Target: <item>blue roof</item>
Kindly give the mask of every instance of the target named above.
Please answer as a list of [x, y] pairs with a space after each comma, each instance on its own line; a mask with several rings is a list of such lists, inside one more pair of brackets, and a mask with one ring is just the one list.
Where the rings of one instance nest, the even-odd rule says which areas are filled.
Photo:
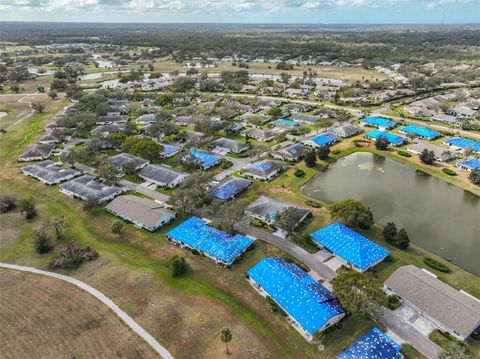
[[168, 144], [160, 144], [163, 146], [163, 150], [159, 153], [164, 156], [168, 156], [169, 154], [174, 153], [180, 150], [180, 148], [181, 147]]
[[375, 139], [375, 140], [379, 138], [380, 137], [385, 137], [387, 140], [389, 144], [398, 145], [403, 144], [406, 140], [406, 138], [402, 136], [396, 135], [396, 134], [383, 131], [379, 130], [375, 130], [365, 135], [366, 138]]
[[470, 147], [475, 152], [480, 152], [480, 141], [476, 141], [471, 139], [460, 137], [453, 137], [444, 141], [445, 144], [452, 145], [457, 147], [464, 148]]
[[464, 160], [466, 161], [457, 162], [457, 165], [459, 165], [472, 169], [480, 169], [480, 160], [472, 158], [473, 159]]
[[387, 128], [388, 129], [392, 128], [396, 126], [397, 122], [383, 118], [379, 117], [368, 117], [360, 121], [363, 123], [371, 126]]
[[348, 263], [363, 271], [384, 258], [391, 252], [376, 244], [360, 234], [338, 222], [335, 222], [327, 226], [316, 231], [310, 235], [316, 243], [324, 247]]
[[312, 141], [319, 146], [326, 146], [338, 141], [339, 141], [339, 137], [338, 136], [331, 132], [326, 132], [324, 133], [316, 136], [310, 139]]
[[188, 153], [195, 158], [195, 162], [199, 164], [202, 168], [207, 168], [220, 162], [221, 158], [210, 154], [198, 151], [192, 150]]
[[218, 185], [212, 189], [211, 194], [215, 197], [223, 201], [225, 201], [232, 198], [239, 193], [245, 190], [252, 183], [248, 180], [242, 179], [235, 177], [230, 177], [228, 180]]
[[252, 279], [261, 286], [264, 291], [298, 323], [311, 335], [315, 334], [326, 322], [332, 318], [345, 312], [343, 308], [333, 297], [330, 291], [317, 282], [300, 267], [279, 257], [273, 258], [264, 258], [247, 272]]
[[292, 126], [299, 126], [299, 123], [295, 121], [288, 119], [280, 119], [276, 121], [282, 123]]
[[402, 131], [408, 134], [412, 134], [423, 138], [432, 139], [440, 136], [440, 133], [429, 128], [420, 126], [416, 126], [412, 125], [413, 126], [405, 126], [400, 128], [400, 131]]
[[287, 149], [287, 151], [293, 155], [297, 155], [298, 153], [298, 149], [306, 147], [302, 144], [299, 143]]
[[266, 160], [263, 160], [259, 161], [253, 162], [246, 166], [245, 168], [253, 169], [258, 170], [264, 172], [268, 171], [272, 166], [271, 162], [270, 162]]
[[228, 264], [232, 263], [236, 257], [242, 253], [245, 249], [253, 243], [253, 240], [245, 236], [239, 235], [231, 235], [208, 225], [200, 218], [193, 216], [175, 227], [166, 234], [168, 237], [185, 244], [192, 248], [197, 249], [207, 254]]
[[380, 330], [377, 328], [373, 328], [370, 332], [365, 335], [338, 356], [337, 359], [400, 359], [401, 357], [399, 354], [401, 346], [394, 341]]

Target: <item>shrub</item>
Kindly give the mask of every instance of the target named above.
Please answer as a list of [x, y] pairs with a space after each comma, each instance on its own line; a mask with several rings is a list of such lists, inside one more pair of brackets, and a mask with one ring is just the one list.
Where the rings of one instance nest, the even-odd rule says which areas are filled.
[[441, 272], [445, 272], [446, 273], [450, 272], [450, 271], [449, 267], [442, 263], [431, 257], [424, 257], [423, 260], [424, 263], [432, 268], [433, 268]]
[[68, 244], [60, 248], [60, 252], [59, 256], [53, 258], [49, 264], [49, 269], [63, 268], [66, 269], [78, 268], [84, 261], [91, 261], [99, 257], [99, 254], [88, 246], [84, 248], [77, 247], [72, 241]]
[[388, 299], [388, 305], [387, 305], [389, 309], [393, 310], [399, 307], [401, 303], [398, 297], [394, 295], [389, 295], [387, 299]]
[[112, 222], [111, 229], [112, 233], [119, 234], [123, 231], [123, 225], [122, 221], [118, 220], [116, 220]]
[[16, 199], [5, 194], [0, 194], [0, 213], [5, 213], [16, 208]]
[[448, 168], [444, 168], [443, 167], [442, 172], [450, 176], [456, 176], [457, 174], [456, 172]]
[[172, 277], [176, 277], [184, 273], [186, 273], [185, 272], [187, 268], [185, 259], [180, 256], [176, 255], [171, 258], [169, 263], [170, 273]]
[[43, 254], [49, 252], [52, 248], [50, 244], [50, 238], [47, 231], [43, 230], [34, 230], [32, 237], [32, 244], [35, 250], [38, 254]]
[[321, 208], [322, 206], [321, 204], [315, 201], [310, 200], [306, 200], [308, 201], [305, 201], [305, 204], [311, 207], [316, 208]]
[[399, 153], [398, 154], [401, 156], [406, 157], [410, 157], [412, 156], [411, 153], [410, 153], [406, 151], [401, 150], [397, 152]]
[[275, 301], [269, 296], [268, 295], [266, 299], [267, 301], [270, 305], [272, 313], [273, 312], [277, 312], [279, 309], [279, 307]]
[[34, 198], [32, 197], [28, 197], [30, 198], [24, 198], [20, 200], [19, 201], [17, 207], [17, 208], [21, 215], [25, 214], [26, 219], [33, 219], [37, 214], [36, 207], [35, 209], [36, 202]]
[[332, 150], [331, 153], [335, 155], [339, 154], [342, 152], [340, 150], [336, 149], [334, 150]]
[[300, 169], [296, 169], [296, 171], [294, 173], [295, 176], [298, 177], [302, 177], [306, 174], [305, 173], [304, 171]]

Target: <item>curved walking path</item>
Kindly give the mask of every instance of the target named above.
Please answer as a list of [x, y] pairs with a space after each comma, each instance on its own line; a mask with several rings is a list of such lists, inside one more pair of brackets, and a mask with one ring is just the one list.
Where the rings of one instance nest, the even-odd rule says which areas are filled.
[[173, 356], [154, 338], [129, 316], [123, 311], [111, 300], [98, 290], [79, 280], [72, 277], [52, 272], [45, 271], [30, 267], [12, 264], [0, 263], [0, 268], [5, 268], [38, 274], [47, 276], [62, 280], [72, 284], [86, 291], [94, 296], [106, 305], [116, 314], [135, 332], [141, 337], [159, 354], [166, 359], [173, 359]]

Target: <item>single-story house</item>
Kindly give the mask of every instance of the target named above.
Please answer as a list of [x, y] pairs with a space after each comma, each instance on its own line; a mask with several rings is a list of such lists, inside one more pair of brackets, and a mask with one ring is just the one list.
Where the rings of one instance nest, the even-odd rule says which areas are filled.
[[251, 186], [252, 182], [246, 179], [240, 178], [235, 176], [231, 176], [227, 178], [227, 179], [213, 187], [210, 192], [212, 196], [218, 199], [223, 202], [228, 200], [240, 194], [245, 191]]
[[449, 124], [457, 126], [460, 126], [463, 122], [462, 120], [454, 116], [450, 115], [443, 114], [439, 114], [432, 117], [432, 120]]
[[241, 174], [246, 177], [255, 179], [261, 181], [268, 181], [272, 179], [278, 175], [282, 171], [287, 167], [283, 162], [274, 160], [260, 160], [255, 162], [248, 164], [240, 170]]
[[297, 122], [289, 119], [278, 119], [280, 120], [276, 120], [273, 124], [274, 129], [279, 130], [292, 130], [297, 128], [301, 125]]
[[258, 128], [252, 128], [244, 131], [243, 132], [244, 135], [257, 140], [261, 142], [265, 142], [272, 141], [275, 137], [275, 132], [271, 130]]
[[245, 214], [252, 217], [257, 219], [264, 223], [269, 225], [273, 225], [279, 213], [288, 208], [296, 208], [298, 216], [297, 214], [298, 221], [297, 226], [301, 225], [301, 223], [311, 216], [311, 212], [307, 209], [302, 207], [296, 206], [286, 202], [276, 200], [272, 198], [265, 196], [261, 196], [248, 206], [245, 210]]
[[294, 113], [289, 117], [293, 120], [297, 122], [300, 122], [308, 124], [313, 124], [317, 122], [321, 117], [316, 115], [311, 115], [300, 113], [296, 112], [298, 113]]
[[431, 140], [441, 136], [442, 135], [438, 132], [426, 127], [413, 125], [411, 126], [407, 126], [401, 127], [398, 132], [406, 135], [410, 135], [424, 139]]
[[466, 149], [470, 149], [471, 151], [476, 153], [480, 153], [480, 141], [476, 141], [471, 139], [460, 137], [454, 137], [447, 139], [442, 143], [456, 150], [460, 150], [465, 151]]
[[70, 197], [85, 200], [92, 198], [96, 199], [98, 203], [105, 202], [111, 200], [123, 192], [122, 188], [115, 186], [107, 186], [96, 180], [93, 176], [86, 175], [73, 179], [59, 185], [59, 191]]
[[145, 180], [156, 184], [157, 185], [162, 187], [173, 188], [177, 186], [183, 182], [188, 175], [187, 173], [180, 172], [175, 170], [169, 166], [162, 164], [159, 165], [155, 164], [150, 164], [143, 168], [139, 173], [139, 177]]
[[201, 252], [211, 259], [218, 263], [226, 265], [230, 265], [247, 250], [254, 241], [252, 238], [238, 234], [232, 235], [210, 226], [202, 219], [194, 216], [183, 222], [171, 230], [166, 233], [167, 239], [179, 244], [184, 247]]
[[395, 146], [399, 146], [407, 142], [407, 138], [391, 133], [379, 130], [375, 130], [363, 136], [368, 139], [370, 139], [375, 141], [379, 138], [382, 137], [386, 139], [388, 143], [389, 144]]
[[457, 157], [455, 153], [448, 150], [441, 146], [423, 142], [413, 143], [407, 147], [407, 151], [417, 154], [421, 154], [425, 149], [434, 153], [436, 161], [443, 162], [449, 161]]
[[43, 134], [37, 142], [40, 144], [54, 144], [62, 142], [63, 138], [61, 131], [57, 130], [53, 130], [49, 131], [46, 131], [44, 135]]
[[471, 172], [475, 170], [476, 169], [480, 170], [480, 160], [474, 158], [470, 158], [472, 159], [469, 159], [462, 161], [456, 163], [456, 166], [461, 169], [464, 170]]
[[333, 223], [314, 232], [310, 236], [316, 245], [331, 252], [341, 260], [347, 268], [352, 268], [360, 272], [364, 272], [373, 267], [385, 259], [391, 252], [371, 241], [365, 237], [342, 224], [338, 222]]
[[207, 139], [209, 137], [205, 134], [200, 132], [187, 130], [182, 132], [182, 133], [178, 135], [178, 139], [182, 142], [187, 142], [202, 141]]
[[125, 129], [125, 125], [111, 124], [107, 124], [105, 125], [100, 125], [92, 129], [91, 132], [92, 135], [98, 135], [102, 137], [107, 137], [115, 133], [123, 132]]
[[38, 180], [43, 183], [48, 185], [52, 185], [60, 183], [71, 179], [81, 174], [79, 171], [72, 169], [65, 169], [59, 166], [52, 161], [47, 160], [27, 166], [23, 167], [22, 166], [21, 170], [24, 175], [29, 176]]
[[477, 112], [478, 111], [470, 108], [470, 107], [462, 105], [458, 105], [449, 110], [448, 109], [448, 114], [452, 115], [453, 116], [465, 118], [470, 118], [474, 116]]
[[326, 132], [308, 139], [303, 141], [303, 142], [306, 146], [315, 147], [319, 147], [330, 146], [339, 141], [339, 137], [335, 134], [331, 132]]
[[436, 326], [439, 330], [447, 332], [460, 340], [466, 340], [480, 325], [480, 300], [465, 292], [457, 290], [440, 280], [433, 274], [426, 270], [418, 268], [413, 265], [407, 265], [398, 268], [384, 283], [385, 290], [389, 295], [393, 294], [400, 298], [402, 303], [415, 311], [420, 316], [427, 319]]
[[39, 161], [48, 159], [52, 155], [55, 145], [53, 144], [35, 144], [19, 156], [17, 160], [18, 162]]
[[132, 223], [136, 226], [150, 231], [154, 231], [162, 226], [172, 222], [176, 217], [176, 213], [163, 205], [153, 200], [132, 195], [123, 195], [117, 197], [106, 206], [107, 211], [127, 221]]
[[120, 154], [110, 157], [107, 161], [108, 164], [121, 170], [124, 171], [128, 169], [134, 169], [132, 170], [137, 171], [148, 165], [151, 161], [126, 153], [120, 153]]
[[240, 154], [248, 150], [249, 146], [246, 142], [241, 142], [226, 138], [220, 138], [210, 143], [210, 147], [218, 149], [218, 150], [236, 154]]
[[367, 126], [375, 127], [381, 129], [391, 129], [395, 127], [397, 123], [397, 122], [383, 118], [379, 117], [368, 117], [366, 118], [361, 120], [361, 123]]
[[404, 358], [400, 351], [402, 347], [386, 334], [379, 329], [375, 327], [336, 357], [336, 359], [371, 359], [375, 358], [382, 359], [397, 359]]
[[179, 146], [164, 143], [160, 143], [161, 146], [163, 146], [163, 149], [159, 154], [161, 158], [168, 158], [180, 153], [180, 152], [182, 148]]
[[343, 138], [347, 138], [355, 135], [361, 132], [361, 129], [358, 127], [350, 124], [347, 124], [331, 129], [331, 133], [332, 132], [338, 136]]
[[275, 158], [293, 162], [296, 162], [302, 159], [305, 152], [306, 148], [303, 144], [299, 143], [291, 145], [278, 150], [272, 153], [272, 156]]
[[195, 150], [190, 150], [190, 151], [187, 155], [182, 158], [182, 161], [185, 161], [190, 158], [193, 158], [195, 164], [205, 170], [217, 165], [221, 162], [222, 158], [211, 154]]
[[128, 116], [122, 115], [106, 115], [104, 116], [98, 116], [96, 120], [96, 125], [121, 124], [126, 124], [128, 121]]
[[256, 291], [265, 298], [269, 297], [285, 312], [290, 323], [306, 340], [312, 341], [316, 333], [323, 331], [340, 321], [345, 315], [346, 311], [336, 300], [330, 291], [315, 280], [299, 266], [280, 257], [264, 258], [247, 271], [247, 277], [249, 282]]
[[156, 120], [156, 115], [154, 114], [145, 114], [140, 116], [136, 119], [136, 123], [138, 124], [147, 125], [155, 122]]

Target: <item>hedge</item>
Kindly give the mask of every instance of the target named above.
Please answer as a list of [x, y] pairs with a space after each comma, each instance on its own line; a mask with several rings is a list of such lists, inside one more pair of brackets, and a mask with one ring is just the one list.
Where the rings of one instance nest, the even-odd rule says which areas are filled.
[[433, 268], [441, 272], [446, 272], [444, 273], [450, 272], [450, 271], [449, 267], [433, 258], [429, 257], [424, 257], [423, 260], [423, 262], [432, 268]]
[[442, 172], [450, 176], [456, 176], [457, 174], [456, 172], [448, 168], [444, 168], [443, 167]]
[[409, 152], [400, 150], [399, 152], [398, 150], [398, 154], [405, 157], [410, 157], [412, 156]]

